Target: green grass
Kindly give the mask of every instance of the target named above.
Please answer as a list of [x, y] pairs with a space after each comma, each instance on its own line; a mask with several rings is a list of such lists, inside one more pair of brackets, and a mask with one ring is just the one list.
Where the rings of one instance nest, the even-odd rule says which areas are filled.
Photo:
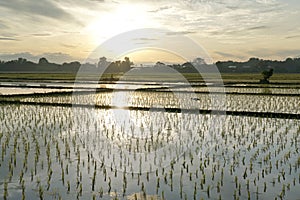
[[[0, 73], [0, 80], [7, 80], [5, 81], [14, 80], [57, 80], [72, 81], [76, 79], [85, 80], [98, 80], [99, 77], [97, 75], [93, 74], [86, 74], [79, 76], [77, 74], [65, 73]], [[102, 77], [102, 79], [109, 79], [111, 78], [111, 74], [104, 74]], [[113, 75], [114, 78], [116, 78], [120, 75]]]
[[[255, 81], [260, 80], [262, 77], [262, 75], [258, 73], [259, 74], [253, 74], [245, 73], [241, 74], [223, 73], [222, 76], [223, 80], [240, 80], [247, 81], [245, 80]], [[270, 79], [271, 83], [273, 81], [286, 81], [290, 82], [291, 81], [295, 81], [300, 82], [300, 74], [274, 74]]]
[[[78, 76], [76, 74], [54, 73], [0, 73], [0, 80], [5, 81], [24, 81], [29, 80], [33, 81], [50, 80], [73, 81], [76, 79], [79, 80], [99, 80], [99, 76], [95, 74], [86, 74]], [[121, 77], [125, 80], [133, 80], [140, 81], [144, 80], [157, 81], [163, 80], [168, 81], [178, 81], [178, 74], [162, 74], [160, 75], [154, 74], [142, 73], [137, 75], [127, 75], [124, 78], [122, 74], [106, 74], [102, 74], [101, 80], [111, 80], [111, 76], [114, 79]], [[252, 74], [246, 73], [240, 74], [226, 73], [221, 74], [223, 82], [258, 82], [262, 78], [262, 74]], [[274, 82], [289, 82], [300, 83], [300, 74], [274, 74], [269, 81]], [[200, 74], [192, 73], [185, 73], [180, 75], [184, 76], [188, 81], [194, 82], [199, 81], [204, 81]], [[205, 74], [206, 80], [219, 80], [219, 74]]]

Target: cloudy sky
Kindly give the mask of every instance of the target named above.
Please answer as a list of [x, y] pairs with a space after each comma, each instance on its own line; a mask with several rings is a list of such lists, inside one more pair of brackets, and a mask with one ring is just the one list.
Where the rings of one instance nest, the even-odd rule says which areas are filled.
[[[114, 36], [131, 30], [143, 28], [161, 28], [170, 30], [167, 35], [177, 48], [181, 48], [172, 37], [181, 34], [192, 39], [200, 45], [214, 61], [223, 60], [246, 60], [251, 57], [256, 57], [281, 60], [287, 57], [300, 57], [300, 0], [294, 0], [168, 0], [127, 0], [123, 1], [119, 0], [9, 0], [0, 2], [0, 60], [7, 60], [19, 57], [23, 57], [37, 62], [39, 57], [44, 56], [53, 62], [61, 62], [74, 60], [85, 61], [97, 47]], [[133, 60], [137, 62], [147, 62], [160, 60], [169, 62], [177, 60], [173, 56], [162, 53], [152, 53], [155, 51], [148, 51], [148, 53], [142, 52], [136, 53]], [[157, 38], [140, 38], [146, 43]], [[190, 54], [194, 56], [191, 48]], [[139, 40], [131, 40], [135, 43]]]

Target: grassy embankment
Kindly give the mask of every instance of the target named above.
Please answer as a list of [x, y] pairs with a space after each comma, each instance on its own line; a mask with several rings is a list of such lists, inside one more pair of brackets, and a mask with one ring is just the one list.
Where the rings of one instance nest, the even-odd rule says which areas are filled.
[[[56, 80], [65, 81], [84, 80], [99, 80], [99, 76], [94, 74], [87, 74], [79, 76], [75, 74], [67, 74], [55, 73], [51, 74], [47, 73], [43, 73], [39, 74], [35, 73], [0, 73], [0, 80], [5, 81], [26, 81], [28, 80], [33, 81]], [[115, 80], [122, 76], [122, 80], [131, 80], [142, 81], [146, 80], [153, 81], [158, 81], [162, 80], [169, 81], [178, 81], [178, 75], [183, 76], [189, 81], [194, 82], [203, 81], [203, 78], [198, 74], [193, 73], [177, 74], [159, 74], [161, 75], [153, 74], [144, 74], [140, 73], [136, 75], [130, 75], [114, 74], [113, 76], [110, 74], [105, 74], [101, 76], [101, 80]], [[258, 82], [262, 78], [262, 74], [243, 74], [223, 73], [221, 75], [223, 82]], [[300, 83], [300, 74], [275, 74], [270, 78], [270, 82], [279, 82]], [[203, 76], [207, 80], [220, 80], [220, 75], [210, 74], [206, 74]]]

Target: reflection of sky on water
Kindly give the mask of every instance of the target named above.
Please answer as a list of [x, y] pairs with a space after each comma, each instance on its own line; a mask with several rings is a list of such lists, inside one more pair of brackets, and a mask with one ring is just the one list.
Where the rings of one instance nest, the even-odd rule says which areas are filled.
[[43, 93], [58, 92], [72, 91], [72, 89], [51, 89], [37, 88], [13, 87], [0, 87], [0, 95], [8, 95], [25, 94]]

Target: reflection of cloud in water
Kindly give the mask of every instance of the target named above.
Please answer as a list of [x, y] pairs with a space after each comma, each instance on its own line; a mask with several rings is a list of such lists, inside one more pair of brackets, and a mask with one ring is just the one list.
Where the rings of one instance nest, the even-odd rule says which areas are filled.
[[53, 89], [35, 88], [31, 88], [13, 87], [0, 87], [0, 95], [10, 95], [27, 94], [32, 94], [43, 93], [60, 92], [72, 91], [72, 89]]

